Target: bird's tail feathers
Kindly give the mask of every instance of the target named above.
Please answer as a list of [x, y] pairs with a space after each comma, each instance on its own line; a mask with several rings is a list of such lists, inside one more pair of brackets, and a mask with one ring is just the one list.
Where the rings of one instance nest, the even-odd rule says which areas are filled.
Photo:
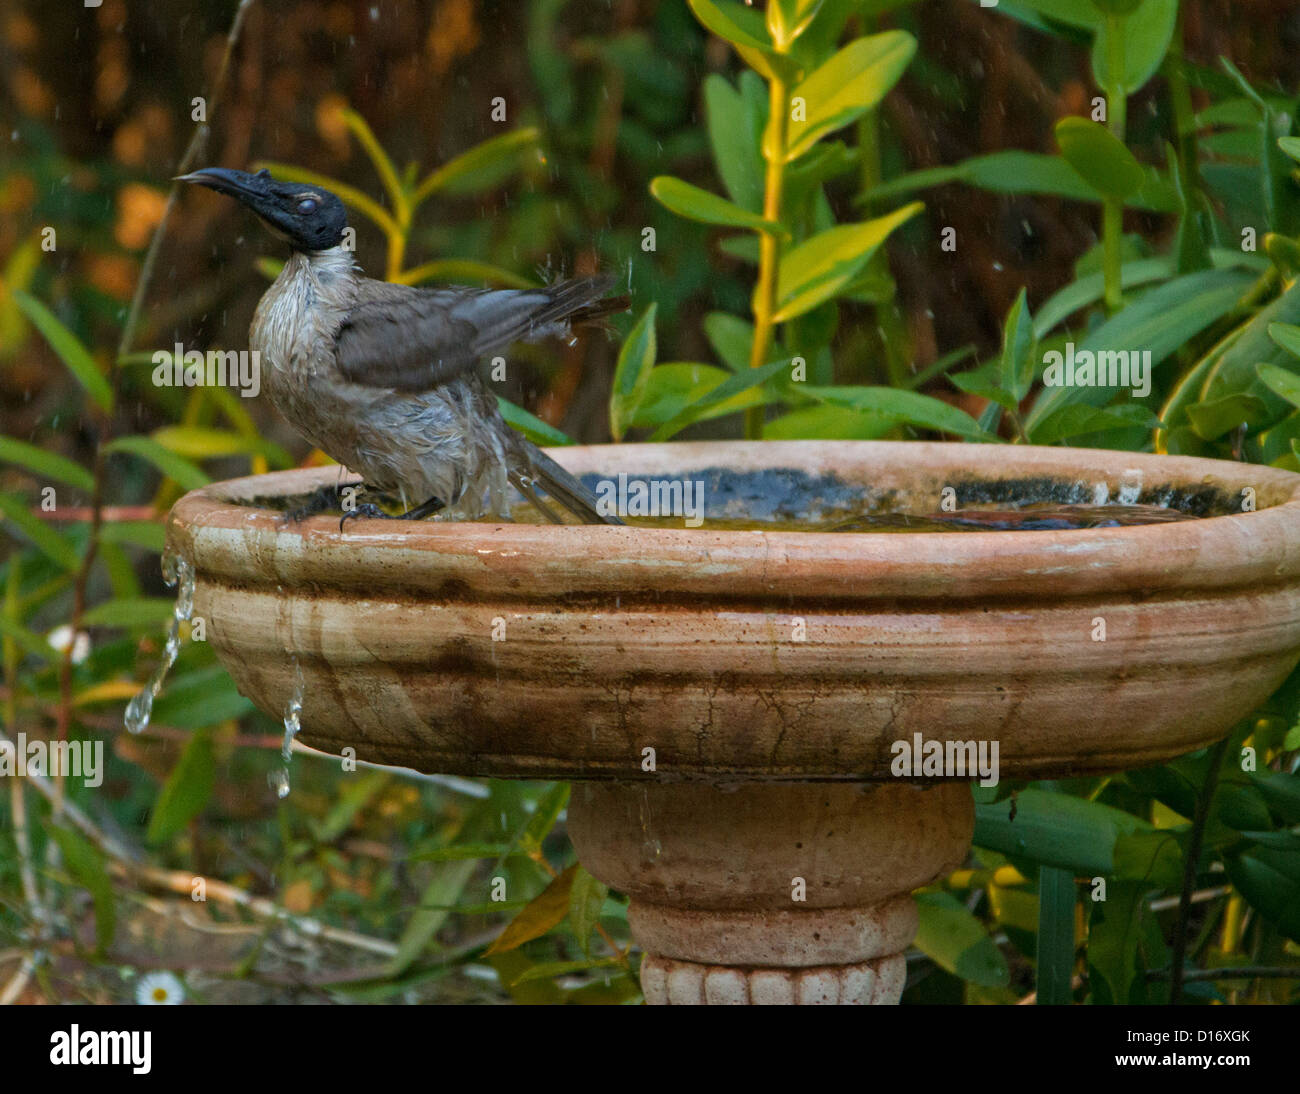
[[[539, 486], [556, 502], [584, 523], [620, 525], [625, 523], [614, 515], [600, 513], [595, 496], [574, 476], [522, 435], [515, 433], [515, 449], [518, 459], [512, 462], [511, 480], [548, 519], [555, 522], [554, 514], [540, 503], [531, 489], [532, 484]], [[529, 481], [520, 482], [521, 477]]]
[[609, 297], [605, 296], [617, 281], [614, 275], [606, 273], [557, 282], [546, 288], [548, 303], [530, 316], [530, 324], [535, 328], [543, 328], [554, 323], [566, 323], [572, 325], [597, 323], [606, 317], [627, 310], [631, 300], [628, 296]]

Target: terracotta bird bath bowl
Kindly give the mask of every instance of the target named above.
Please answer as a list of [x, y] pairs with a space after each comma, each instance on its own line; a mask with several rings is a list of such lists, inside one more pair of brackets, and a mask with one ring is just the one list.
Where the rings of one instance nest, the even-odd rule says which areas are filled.
[[[568, 827], [580, 858], [593, 874], [627, 895], [649, 1003], [897, 1002], [917, 916], [910, 893], [964, 861], [973, 829], [971, 770], [898, 774], [899, 749], [925, 742], [996, 744], [1001, 778], [1033, 778], [1128, 769], [1161, 762], [1213, 742], [1275, 689], [1300, 659], [1300, 475], [1249, 465], [1108, 451], [985, 445], [857, 442], [720, 442], [554, 449], [552, 455], [589, 482], [703, 482], [706, 525], [633, 527], [353, 520], [324, 515], [290, 526], [270, 506], [338, 480], [338, 468], [280, 473], [218, 484], [184, 496], [170, 515], [169, 542], [196, 570], [194, 610], [239, 689], [277, 718], [302, 671], [301, 740], [315, 749], [432, 772], [574, 780]], [[952, 505], [962, 508], [1115, 501], [1167, 506], [1204, 518], [1127, 527], [900, 535], [810, 531], [873, 509], [926, 515]]]

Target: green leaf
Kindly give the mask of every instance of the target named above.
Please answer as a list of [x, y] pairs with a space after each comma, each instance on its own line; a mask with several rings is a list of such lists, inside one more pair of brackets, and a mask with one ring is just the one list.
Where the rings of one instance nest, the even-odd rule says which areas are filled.
[[521, 433], [534, 443], [543, 447], [550, 446], [557, 447], [571, 445], [575, 442], [561, 431], [508, 400], [498, 396], [497, 401], [498, 408], [507, 424]]
[[703, 324], [704, 332], [715, 352], [725, 365], [733, 371], [738, 372], [748, 367], [754, 331], [753, 324], [746, 320], [724, 312], [711, 312], [704, 317]]
[[1278, 139], [1278, 145], [1282, 151], [1294, 159], [1300, 162], [1300, 137], [1283, 137]]
[[215, 784], [215, 753], [210, 731], [200, 730], [192, 735], [175, 767], [165, 782], [152, 811], [146, 837], [149, 843], [160, 843], [179, 833], [199, 814], [209, 801]]
[[1037, 423], [1029, 432], [1031, 442], [1036, 445], [1049, 445], [1067, 439], [1137, 427], [1154, 430], [1160, 428], [1161, 422], [1150, 410], [1137, 404], [1124, 404], [1103, 409], [1077, 404], [1069, 404], [1059, 408]]
[[1240, 393], [1209, 401], [1204, 400], [1188, 407], [1186, 411], [1188, 420], [1195, 434], [1203, 440], [1212, 441], [1245, 424], [1254, 428], [1268, 423], [1268, 406], [1263, 400], [1252, 395]]
[[165, 545], [166, 530], [163, 524], [150, 521], [113, 521], [104, 523], [101, 528], [101, 540], [106, 543], [137, 546], [160, 553]]
[[921, 892], [915, 896], [918, 913], [918, 926], [914, 944], [938, 965], [964, 980], [987, 987], [1000, 987], [1009, 984], [1009, 970], [1005, 959], [982, 923], [955, 898], [947, 892]]
[[1027, 305], [1027, 290], [1022, 288], [1007, 318], [1004, 328], [1000, 375], [1002, 388], [1010, 393], [1017, 404], [1025, 397], [1033, 383], [1035, 368], [1035, 340], [1032, 316]]
[[765, 439], [778, 440], [822, 439], [827, 440], [864, 440], [879, 439], [898, 427], [898, 419], [842, 406], [821, 405], [800, 408], [765, 423], [763, 434]]
[[1286, 323], [1271, 323], [1268, 327], [1269, 336], [1275, 343], [1285, 349], [1296, 358], [1300, 360], [1300, 326]]
[[1128, 1005], [1137, 965], [1139, 943], [1142, 936], [1141, 923], [1145, 908], [1145, 897], [1150, 889], [1148, 885], [1117, 880], [1107, 881], [1106, 900], [1091, 902], [1087, 955], [1087, 960], [1095, 984], [1093, 996], [1114, 1005]]
[[770, 0], [766, 9], [767, 25], [773, 41], [783, 52], [805, 31], [821, 9], [824, 0]]
[[260, 454], [286, 463], [290, 462], [287, 454], [277, 445], [260, 437], [248, 437], [232, 431], [186, 425], [161, 426], [150, 435], [153, 440], [170, 452], [190, 460], [199, 460], [245, 454]]
[[393, 777], [388, 771], [373, 770], [359, 775], [355, 775], [345, 781], [336, 801], [323, 821], [317, 823], [313, 817], [309, 819], [314, 838], [320, 843], [329, 844], [344, 834], [353, 824], [359, 814], [392, 783]]
[[755, 50], [770, 51], [772, 43], [761, 36], [761, 32], [757, 33], [752, 13], [743, 13], [736, 4], [715, 2], [711, 0], [689, 0], [690, 7], [698, 20], [708, 30], [732, 44]]
[[847, 407], [876, 414], [919, 427], [980, 440], [992, 439], [973, 418], [960, 409], [938, 399], [915, 392], [879, 386], [825, 387], [805, 386], [800, 390], [808, 396], [830, 404]]
[[483, 193], [500, 184], [529, 157], [536, 159], [540, 131], [534, 127], [526, 127], [486, 140], [451, 160], [427, 176], [419, 185], [412, 199], [413, 208], [437, 192], [460, 196]]
[[1104, 127], [1088, 119], [1072, 116], [1061, 120], [1055, 127], [1055, 136], [1064, 158], [1077, 173], [1099, 193], [1118, 200], [1124, 200], [1139, 192], [1146, 180], [1145, 172], [1128, 148]]
[[974, 845], [1042, 865], [1055, 866], [1089, 876], [1113, 874], [1115, 843], [1120, 836], [1151, 830], [1151, 825], [1119, 809], [1065, 794], [1030, 788], [1019, 793], [1015, 801], [1015, 816], [1012, 820], [1009, 801], [977, 806]]
[[102, 850], [72, 828], [49, 824], [47, 830], [59, 848], [65, 865], [71, 877], [91, 894], [95, 915], [96, 949], [102, 955], [112, 943], [116, 922], [113, 892]]
[[395, 207], [400, 210], [407, 206], [408, 200], [406, 189], [399, 178], [395, 166], [374, 134], [367, 121], [355, 110], [347, 108], [341, 112], [344, 122], [368, 156]]
[[789, 162], [807, 153], [822, 138], [852, 122], [877, 105], [899, 80], [916, 50], [916, 40], [904, 31], [892, 30], [854, 40], [808, 76], [793, 89], [791, 97], [792, 111], [802, 99], [805, 121], [790, 121], [786, 157]]
[[[1251, 282], [1251, 276], [1235, 270], [1210, 270], [1178, 277], [1146, 293], [1088, 335], [1078, 349], [1096, 353], [1102, 351], [1151, 351], [1153, 367], [1158, 365], [1233, 308]], [[1099, 405], [1109, 402], [1119, 390], [1110, 386], [1072, 387], [1046, 388], [1037, 399], [1025, 422], [1031, 430], [1062, 405], [1073, 403]], [[1167, 415], [1162, 415], [1171, 427], [1175, 424]]]
[[132, 435], [115, 439], [105, 447], [105, 452], [124, 452], [139, 456], [155, 466], [161, 472], [187, 490], [194, 490], [207, 485], [212, 481], [201, 469], [187, 459], [177, 455], [152, 438], [141, 435]]
[[513, 950], [527, 942], [546, 934], [564, 920], [569, 913], [571, 904], [571, 890], [580, 867], [575, 863], [551, 881], [544, 890], [520, 911], [497, 938], [484, 952], [485, 956]]
[[27, 629], [13, 619], [0, 616], [0, 634], [12, 640], [27, 653], [52, 663], [62, 660], [62, 653], [53, 649], [45, 638]]
[[1126, 881], [1140, 882], [1149, 889], [1176, 890], [1182, 882], [1184, 863], [1182, 849], [1174, 832], [1165, 831], [1141, 832], [1120, 836], [1116, 841], [1114, 851], [1115, 876]]
[[32, 513], [23, 499], [11, 494], [0, 494], [0, 511], [7, 519], [8, 524], [16, 527], [35, 547], [58, 565], [68, 571], [76, 571], [80, 564], [79, 554], [71, 542], [58, 533], [55, 529]]
[[[720, 382], [692, 395], [682, 408], [656, 430], [650, 439], [656, 443], [665, 441], [681, 430], [696, 422], [746, 409], [751, 406], [762, 405], [766, 400], [762, 392], [756, 390], [774, 375], [790, 367], [790, 360], [778, 359], [757, 368], [749, 368], [728, 376], [724, 372]], [[703, 374], [709, 366], [685, 366], [697, 368], [697, 373]], [[721, 370], [708, 369], [712, 373], [721, 373]], [[661, 366], [657, 373], [670, 366]]]
[[756, 213], [763, 207], [763, 164], [759, 149], [761, 133], [761, 119], [752, 114], [744, 95], [733, 87], [723, 76], [715, 73], [706, 78], [704, 85], [707, 124], [716, 167], [729, 194], [737, 206]]
[[398, 943], [398, 950], [385, 968], [385, 975], [390, 978], [401, 975], [425, 950], [438, 931], [450, 916], [450, 911], [473, 876], [478, 864], [474, 858], [438, 864], [432, 879], [422, 892], [419, 906], [411, 917]]
[[709, 31], [733, 45], [744, 61], [766, 78], [779, 77], [787, 80], [798, 68], [789, 58], [774, 51], [765, 31], [763, 16], [753, 9], [727, 0], [689, 0], [689, 4], [698, 21]]
[[1300, 323], [1300, 283], [1295, 283], [1250, 319], [1241, 334], [1222, 355], [1204, 385], [1201, 395], [1203, 401], [1214, 402], [1232, 395], [1247, 394], [1264, 400], [1269, 406], [1269, 425], [1291, 412], [1290, 404], [1277, 396], [1263, 381], [1259, 373], [1260, 364], [1268, 364], [1293, 369], [1295, 359], [1287, 348], [1288, 333], [1286, 328]]
[[501, 843], [467, 843], [452, 845], [414, 853], [408, 856], [406, 861], [412, 862], [425, 861], [438, 862], [455, 861], [469, 859], [486, 859], [501, 860], [513, 854], [520, 855], [524, 853], [512, 849], [509, 845]]
[[785, 234], [781, 226], [705, 190], [670, 176], [658, 176], [650, 183], [650, 193], [662, 204], [671, 211], [685, 218], [712, 225], [743, 228]]
[[75, 335], [41, 302], [22, 290], [12, 290], [12, 297], [25, 317], [40, 331], [56, 354], [98, 406], [106, 412], [112, 409], [112, 389], [88, 350]]
[[518, 289], [529, 289], [538, 287], [534, 281], [511, 271], [488, 263], [467, 259], [444, 259], [433, 261], [405, 270], [394, 280], [401, 284], [418, 285], [433, 281], [458, 285], [482, 283], [491, 286]]
[[1300, 852], [1289, 852], [1254, 846], [1249, 853], [1229, 857], [1225, 863], [1229, 879], [1250, 905], [1293, 942], [1300, 942]]
[[1036, 954], [1036, 1005], [1068, 1005], [1072, 1000], [1072, 978], [1075, 944], [1075, 909], [1077, 898], [1073, 874], [1069, 871], [1048, 866], [1039, 866], [1039, 909]]
[[[1070, 316], [1101, 301], [1104, 296], [1104, 273], [1078, 276], [1041, 305], [1034, 321], [1035, 334], [1042, 338]], [[1125, 290], [1154, 282], [1166, 280], [1175, 272], [1167, 256], [1128, 262], [1122, 267], [1121, 284]]]
[[585, 869], [578, 865], [571, 885], [569, 915], [571, 926], [585, 956], [590, 954], [590, 937], [598, 923], [608, 892], [608, 887], [588, 873]]
[[[954, 166], [928, 169], [907, 173], [872, 189], [867, 196], [873, 201], [888, 199], [929, 187], [964, 182], [996, 193], [1013, 194], [1040, 194], [1093, 203], [1099, 201], [1099, 194], [1060, 156], [1010, 150], [972, 158]], [[1144, 169], [1145, 182], [1141, 190], [1126, 202], [1127, 206], [1161, 212], [1178, 213], [1182, 207], [1175, 188], [1154, 169]]]
[[820, 233], [791, 249], [781, 258], [778, 274], [776, 323], [785, 322], [814, 308], [834, 296], [854, 279], [894, 229], [918, 213], [924, 206], [914, 203], [885, 216], [862, 223], [836, 227]]
[[538, 801], [535, 810], [529, 818], [515, 843], [518, 848], [526, 853], [539, 853], [543, 842], [551, 832], [569, 801], [570, 787], [569, 783], [555, 783], [548, 788]]
[[61, 482], [80, 490], [89, 491], [93, 489], [94, 482], [92, 474], [80, 465], [62, 456], [7, 436], [0, 436], [0, 461], [18, 465], [39, 476]]
[[622, 962], [617, 956], [610, 956], [574, 961], [558, 961], [539, 963], [529, 968], [511, 982], [512, 987], [536, 980], [553, 980], [557, 978], [597, 969], [621, 967]]
[[1255, 774], [1251, 776], [1252, 785], [1257, 790], [1271, 812], [1287, 825], [1300, 825], [1300, 776], [1290, 772], [1269, 772], [1265, 774]]
[[169, 621], [173, 617], [174, 601], [170, 598], [135, 598], [131, 599], [114, 599], [100, 604], [90, 609], [83, 615], [82, 622], [89, 626], [135, 627], [140, 626], [155, 626]]
[[[1127, 94], [1135, 94], [1156, 74], [1170, 46], [1177, 22], [1178, 0], [1125, 0], [1131, 4], [1142, 3], [1131, 16], [1119, 24], [1125, 43], [1125, 59], [1122, 83]], [[1111, 79], [1107, 57], [1107, 39], [1110, 32], [1107, 21], [1101, 20], [1092, 49], [1092, 69], [1099, 87], [1110, 88], [1116, 81]]]
[[610, 399], [610, 418], [611, 432], [615, 440], [621, 440], [636, 417], [637, 410], [644, 397], [657, 354], [655, 323], [658, 304], [651, 304], [626, 337], [620, 350], [615, 370]]
[[[698, 362], [667, 362], [652, 370], [645, 392], [631, 424], [640, 427], [654, 427], [672, 424], [679, 430], [694, 420], [687, 417], [700, 400], [736, 375], [749, 375], [751, 370], [747, 366], [736, 373]], [[701, 417], [716, 417], [752, 406], [762, 405], [763, 399], [760, 392], [750, 391], [747, 397], [738, 398], [733, 405], [717, 408]]]
[[253, 703], [240, 694], [228, 675], [220, 665], [214, 664], [169, 677], [167, 686], [154, 705], [153, 724], [176, 728], [200, 730], [227, 720], [246, 716], [254, 710]]
[[1015, 6], [1029, 9], [1067, 26], [1090, 30], [1095, 29], [1102, 19], [1102, 15], [1089, 0], [1015, 0]]

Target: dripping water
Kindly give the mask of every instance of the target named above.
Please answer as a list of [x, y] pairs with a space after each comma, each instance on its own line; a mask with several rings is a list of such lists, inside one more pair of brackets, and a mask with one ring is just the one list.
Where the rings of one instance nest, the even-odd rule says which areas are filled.
[[293, 691], [286, 703], [283, 717], [284, 733], [281, 751], [282, 766], [268, 775], [268, 781], [280, 799], [287, 797], [290, 791], [290, 766], [293, 743], [301, 728], [301, 715], [305, 685], [301, 669], [296, 657], [293, 657], [294, 679]]
[[162, 561], [163, 578], [169, 587], [177, 587], [177, 596], [162, 658], [145, 687], [131, 699], [126, 708], [124, 722], [128, 731], [134, 734], [142, 732], [149, 724], [155, 699], [162, 689], [166, 676], [178, 657], [181, 643], [180, 632], [181, 625], [189, 621], [192, 615], [195, 586], [195, 574], [193, 566], [184, 558], [175, 554], [165, 554]]

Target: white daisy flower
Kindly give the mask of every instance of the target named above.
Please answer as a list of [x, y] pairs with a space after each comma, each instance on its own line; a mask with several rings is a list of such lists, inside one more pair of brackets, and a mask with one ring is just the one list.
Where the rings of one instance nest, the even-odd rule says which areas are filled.
[[141, 1005], [179, 1005], [183, 1003], [185, 994], [182, 983], [173, 973], [165, 971], [157, 971], [144, 975], [136, 984], [136, 1002]]
[[71, 627], [66, 623], [53, 629], [47, 636], [47, 641], [52, 648], [61, 653], [67, 651], [70, 644], [72, 648], [71, 660], [73, 664], [80, 664], [86, 659], [90, 650], [90, 642], [89, 635], [84, 631], [78, 632], [74, 642]]

